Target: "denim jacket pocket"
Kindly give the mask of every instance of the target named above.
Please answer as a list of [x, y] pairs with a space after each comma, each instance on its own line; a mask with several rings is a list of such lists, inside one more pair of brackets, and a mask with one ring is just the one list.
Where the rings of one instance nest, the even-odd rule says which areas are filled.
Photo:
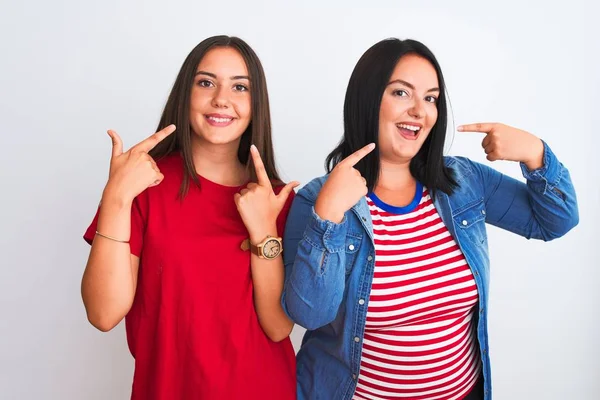
[[453, 216], [455, 226], [457, 227], [457, 233], [461, 233], [469, 238], [475, 245], [484, 245], [487, 241], [487, 235], [485, 223], [486, 213], [483, 199], [469, 204], [456, 211]]
[[348, 276], [352, 270], [356, 257], [362, 241], [362, 236], [359, 234], [354, 234], [349, 233], [346, 235], [345, 248], [346, 255], [345, 256], [346, 260], [345, 265], [345, 272]]

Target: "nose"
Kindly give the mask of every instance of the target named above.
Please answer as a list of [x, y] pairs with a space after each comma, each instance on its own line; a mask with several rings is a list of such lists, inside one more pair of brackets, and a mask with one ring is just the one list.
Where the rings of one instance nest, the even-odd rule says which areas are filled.
[[425, 109], [424, 107], [423, 100], [417, 99], [416, 98], [411, 108], [409, 108], [408, 113], [410, 116], [416, 119], [420, 119], [424, 117], [425, 113]]
[[220, 86], [215, 90], [213, 100], [212, 98], [212, 103], [213, 107], [218, 108], [228, 108], [229, 104], [229, 101], [228, 92], [225, 86]]

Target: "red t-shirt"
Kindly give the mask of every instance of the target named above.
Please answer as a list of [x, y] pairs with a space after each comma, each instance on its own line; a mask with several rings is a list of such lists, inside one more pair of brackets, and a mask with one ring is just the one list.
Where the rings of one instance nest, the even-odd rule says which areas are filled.
[[[260, 327], [254, 306], [249, 251], [240, 250], [240, 243], [249, 236], [235, 205], [233, 195], [243, 187], [226, 187], [200, 177], [201, 187], [190, 184], [190, 190], [182, 202], [177, 196], [183, 175], [182, 157], [175, 153], [157, 162], [165, 180], [160, 185], [147, 189], [136, 198], [133, 204], [130, 241], [131, 253], [141, 257], [136, 295], [131, 309], [125, 318], [129, 348], [136, 362], [131, 399], [193, 399], [212, 400], [241, 399], [296, 399], [295, 354], [289, 337], [279, 343], [271, 342]], [[282, 235], [293, 192], [277, 220], [278, 235]], [[98, 214], [83, 236], [90, 244], [94, 237]]]

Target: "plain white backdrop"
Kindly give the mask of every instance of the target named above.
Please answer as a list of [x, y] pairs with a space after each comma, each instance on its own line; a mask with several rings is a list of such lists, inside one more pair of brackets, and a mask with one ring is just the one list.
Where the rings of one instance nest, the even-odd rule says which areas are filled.
[[[446, 76], [455, 124], [498, 121], [530, 131], [546, 140], [570, 171], [578, 193], [581, 223], [564, 238], [549, 243], [533, 242], [490, 227], [489, 234], [491, 258], [490, 341], [495, 399], [597, 399], [600, 395], [600, 290], [599, 234], [600, 178], [596, 158], [598, 145], [599, 33], [597, 26], [598, 5], [580, 0], [550, 4], [546, 2], [504, 1], [489, 5], [473, 1], [400, 2], [307, 1], [300, 7], [273, 2], [127, 1], [84, 2], [72, 0], [49, 2], [38, 0], [26, 2], [2, 2], [0, 17], [0, 120], [2, 124], [0, 235], [0, 399], [127, 399], [130, 391], [134, 363], [127, 349], [123, 324], [104, 335], [87, 323], [80, 295], [80, 281], [89, 249], [81, 237], [93, 216], [107, 176], [110, 142], [105, 130], [116, 129], [129, 147], [153, 132], [172, 84], [185, 56], [201, 39], [218, 34], [239, 35], [256, 50], [265, 67], [270, 94], [276, 152], [283, 177], [305, 183], [324, 172], [323, 161], [342, 134], [342, 110], [345, 87], [356, 61], [369, 46], [386, 37], [414, 38], [424, 42], [437, 55]], [[450, 151], [486, 163], [479, 133], [454, 133]], [[497, 162], [492, 165], [509, 175], [520, 177], [517, 164]], [[298, 349], [303, 331], [295, 327], [293, 342]]]

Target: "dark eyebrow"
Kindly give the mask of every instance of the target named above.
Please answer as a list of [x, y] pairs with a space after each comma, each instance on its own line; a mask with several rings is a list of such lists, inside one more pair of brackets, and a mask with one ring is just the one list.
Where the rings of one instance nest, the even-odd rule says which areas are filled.
[[203, 71], [197, 71], [195, 75], [206, 75], [216, 79], [216, 75], [212, 73]]
[[[410, 83], [400, 79], [398, 79], [388, 83], [388, 86], [395, 83], [399, 83], [413, 90], [415, 90], [415, 89], [414, 85], [410, 84]], [[438, 92], [440, 91], [439, 88], [435, 87], [428, 90], [427, 89], [428, 94], [430, 92]]]
[[[206, 75], [215, 79], [218, 77], [214, 74], [209, 72], [203, 71], [197, 71], [195, 75]], [[251, 79], [247, 76], [239, 75], [235, 76], [230, 77], [231, 80], [238, 80], [242, 79], [249, 80]]]

